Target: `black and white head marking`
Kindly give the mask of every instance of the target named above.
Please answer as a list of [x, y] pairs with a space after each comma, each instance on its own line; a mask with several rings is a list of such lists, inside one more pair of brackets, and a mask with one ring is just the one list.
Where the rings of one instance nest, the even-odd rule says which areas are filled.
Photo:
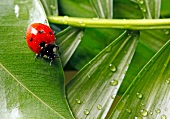
[[59, 48], [57, 45], [51, 44], [47, 44], [44, 42], [42, 42], [39, 44], [41, 48], [41, 51], [39, 55], [40, 56], [43, 58], [48, 58], [50, 61], [51, 59], [50, 64], [51, 66], [52, 61], [56, 59], [57, 58], [59, 57], [56, 55], [56, 51], [60, 49]]

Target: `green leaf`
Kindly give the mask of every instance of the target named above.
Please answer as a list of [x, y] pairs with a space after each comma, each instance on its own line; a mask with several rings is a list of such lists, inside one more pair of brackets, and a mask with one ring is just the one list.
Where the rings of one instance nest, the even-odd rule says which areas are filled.
[[133, 59], [126, 76], [125, 75], [125, 80], [124, 80], [120, 89], [119, 90], [119, 95], [122, 95], [126, 90], [133, 80], [138, 73], [143, 67], [152, 57], [155, 53], [157, 51], [170, 39], [170, 32], [167, 28], [166, 30], [149, 30], [141, 31], [140, 34], [139, 42], [137, 47], [136, 52]]
[[50, 15], [58, 15], [58, 1], [56, 0], [40, 0], [45, 10], [47, 15], [49, 16]]
[[[128, 71], [124, 81], [119, 91], [119, 94], [123, 94], [129, 85], [137, 74], [141, 69], [148, 61], [154, 54], [154, 53], [158, 51], [162, 46], [170, 37], [170, 31], [167, 29], [163, 30], [142, 30], [141, 33], [140, 39], [137, 48], [137, 50]], [[84, 36], [80, 45], [75, 52], [72, 57], [70, 61], [69, 61], [71, 66], [77, 68], [75, 69], [80, 69], [107, 45], [112, 41], [110, 37], [116, 37], [121, 31], [116, 29], [113, 33], [112, 30], [106, 29], [85, 29], [85, 31]], [[114, 19], [118, 19], [122, 18], [123, 19], [128, 18], [126, 19], [131, 19], [135, 18], [136, 19], [143, 18], [141, 10], [138, 4], [128, 0], [121, 0], [119, 1], [114, 1]], [[79, 13], [81, 17], [81, 10], [80, 12], [78, 11], [75, 13], [71, 11], [67, 12], [67, 8], [69, 11], [69, 5], [65, 4], [64, 5], [65, 9], [63, 9], [64, 14], [66, 14], [70, 16], [78, 16]], [[78, 4], [83, 4], [84, 2], [80, 0]], [[164, 0], [163, 2], [163, 6], [162, 6], [164, 9], [165, 4]], [[88, 11], [89, 10], [84, 10], [90, 14], [93, 14]], [[83, 17], [88, 17], [85, 13]], [[72, 9], [74, 9], [75, 6], [72, 6]], [[66, 0], [62, 0], [63, 3]], [[168, 12], [168, 9], [165, 11]], [[88, 6], [90, 7], [90, 3]], [[75, 7], [79, 7], [81, 6], [77, 6]]]
[[103, 0], [105, 1], [101, 0], [90, 0], [91, 3], [96, 13], [99, 18], [106, 18], [111, 19], [113, 16], [113, 0]]
[[62, 62], [63, 67], [64, 67], [70, 58], [73, 54], [76, 49], [81, 41], [82, 35], [83, 37], [84, 30], [80, 28], [68, 27], [68, 28], [64, 30], [56, 35], [57, 39], [56, 41], [57, 43], [60, 47], [60, 49], [61, 55], [60, 55]]
[[105, 118], [113, 102], [119, 88], [125, 75], [130, 63], [134, 53], [137, 44], [137, 40], [139, 36], [139, 32], [137, 31], [130, 31], [132, 32], [124, 31], [120, 37], [119, 37], [109, 45], [100, 53], [83, 68], [68, 84], [66, 87], [67, 91], [67, 95], [70, 106], [76, 118], [86, 118], [84, 117], [91, 118]]
[[144, 18], [151, 19], [158, 19], [160, 17], [161, 5], [161, 1], [157, 0], [131, 0], [138, 4], [140, 8], [142, 13], [143, 13]]
[[28, 47], [24, 38], [26, 29], [29, 23], [34, 22], [39, 22], [44, 23], [46, 16], [39, 0], [11, 0], [1, 1], [0, 6], [0, 40], [0, 88], [0, 104], [1, 108], [0, 110], [0, 114], [3, 119], [24, 118], [29, 118], [44, 119], [51, 118], [49, 119], [64, 118], [73, 118], [65, 98], [64, 81], [63, 71], [61, 64], [60, 59], [56, 59], [52, 64], [52, 66], [49, 65], [49, 60], [38, 59], [34, 59], [35, 55]]
[[100, 29], [90, 28], [86, 28], [84, 32], [84, 35], [82, 39], [81, 43], [71, 58], [69, 62], [71, 65], [72, 66], [76, 68], [77, 70], [80, 69], [94, 57], [102, 50], [121, 34], [123, 31], [124, 30], [107, 29]]
[[114, 19], [142, 19], [143, 17], [143, 15], [138, 4], [135, 3], [130, 0], [114, 0], [114, 5], [113, 3], [114, 7], [113, 5], [114, 8], [113, 10], [114, 16], [113, 14]]
[[131, 85], [123, 96], [121, 100], [116, 107], [111, 116], [111, 118], [122, 119], [126, 118], [128, 119], [137, 118], [141, 118], [158, 119], [163, 118], [161, 119], [166, 119], [170, 118], [169, 112], [169, 108], [170, 104], [169, 101], [170, 91], [169, 87], [170, 83], [170, 64], [169, 66], [170, 60], [170, 53], [169, 55], [170, 47], [170, 39], [153, 58], [145, 65], [136, 77], [132, 84]]
[[89, 0], [82, 0], [84, 1], [76, 0], [73, 1], [69, 0], [58, 0], [58, 4], [59, 4], [60, 11], [59, 11], [61, 15], [71, 16], [76, 17], [88, 17], [86, 18], [90, 17], [91, 18], [96, 17], [96, 15], [91, 5], [90, 4]]
[[169, 18], [170, 14], [169, 6], [170, 2], [169, 0], [164, 0], [160, 3], [162, 4], [161, 7], [161, 17], [164, 18]]

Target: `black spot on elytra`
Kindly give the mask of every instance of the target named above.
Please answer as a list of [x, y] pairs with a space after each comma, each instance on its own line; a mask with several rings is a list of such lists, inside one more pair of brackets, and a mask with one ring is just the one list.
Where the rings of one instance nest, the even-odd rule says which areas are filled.
[[30, 38], [30, 42], [34, 41], [33, 40], [33, 38]]
[[41, 34], [44, 33], [44, 30], [39, 30], [40, 35]]
[[51, 35], [54, 33], [50, 32], [48, 33]]

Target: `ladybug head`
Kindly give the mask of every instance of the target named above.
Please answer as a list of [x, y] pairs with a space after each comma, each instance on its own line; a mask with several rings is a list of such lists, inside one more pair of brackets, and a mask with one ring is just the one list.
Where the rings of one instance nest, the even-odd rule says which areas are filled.
[[51, 44], [46, 44], [45, 42], [41, 42], [39, 45], [41, 48], [40, 55], [42, 58], [45, 57], [51, 60], [51, 62], [57, 58], [56, 51], [57, 50], [59, 50], [59, 47], [57, 45]]

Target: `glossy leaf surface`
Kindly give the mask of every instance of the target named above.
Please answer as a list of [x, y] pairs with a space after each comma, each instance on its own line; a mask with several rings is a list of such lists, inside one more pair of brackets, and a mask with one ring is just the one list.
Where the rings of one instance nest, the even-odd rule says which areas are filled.
[[1, 117], [5, 119], [24, 118], [29, 118], [44, 119], [48, 118], [52, 119], [61, 118], [73, 118], [73, 117], [68, 107], [65, 97], [64, 83], [64, 79], [63, 72], [61, 64], [60, 59], [56, 59], [52, 64], [52, 66], [49, 65], [50, 61], [45, 59], [34, 59], [35, 55], [28, 47], [24, 38], [26, 29], [29, 24], [33, 22], [37, 22], [44, 23], [46, 17], [45, 13], [41, 4], [38, 0], [9, 0], [5, 1], [1, 1], [0, 4], [0, 39], [0, 101], [0, 113]]
[[121, 119], [124, 118], [130, 119], [135, 118], [139, 118], [160, 119], [166, 119], [170, 118], [169, 112], [170, 102], [169, 104], [170, 91], [169, 87], [170, 83], [170, 51], [170, 39], [153, 58], [145, 65], [136, 77], [134, 81], [132, 83], [130, 87], [123, 96], [121, 100], [116, 107], [111, 116], [111, 118]]
[[[163, 45], [170, 37], [170, 33], [168, 29], [164, 29], [166, 30], [142, 30], [141, 32], [141, 36], [138, 44], [136, 53], [129, 68], [130, 68], [126, 76], [122, 86], [121, 87], [118, 94], [122, 94], [127, 88], [131, 82], [137, 74], [141, 69], [148, 61]], [[84, 35], [83, 39], [80, 45], [77, 49], [75, 53], [69, 62], [71, 66], [77, 68], [75, 69], [80, 69], [87, 63], [98, 53], [106, 46], [112, 41], [110, 37], [115, 37], [123, 31], [119, 30], [115, 30], [113, 33], [112, 31], [108, 29], [86, 29]], [[118, 0], [114, 1], [113, 2], [113, 18], [118, 19], [140, 19], [144, 18], [143, 13], [138, 3], [128, 0], [122, 0], [116, 1]], [[59, 4], [60, 7], [61, 5], [62, 10], [62, 14], [64, 15], [80, 17], [95, 17], [94, 15], [92, 16], [88, 16], [94, 14], [94, 11], [88, 11], [92, 9], [91, 8], [95, 9], [91, 4], [86, 1], [68, 2], [66, 0], [62, 0], [62, 1], [58, 3], [67, 3], [65, 4]], [[150, 6], [150, 8], [154, 8], [155, 9], [151, 9], [147, 8], [153, 13], [159, 10], [165, 15], [166, 15], [170, 14], [167, 5], [165, 4], [170, 2], [166, 0], [161, 2], [159, 1], [155, 1], [158, 6]], [[79, 5], [75, 8], [74, 4], [85, 4], [84, 10], [85, 14], [80, 14], [83, 12], [76, 11], [78, 12], [68, 11], [71, 4], [72, 5], [72, 9], [80, 9], [82, 6]], [[155, 13], [155, 16], [159, 17], [159, 13]], [[141, 5], [146, 6], [144, 2], [143, 4]], [[161, 8], [163, 9], [160, 9], [160, 5], [162, 3]], [[85, 57], [83, 59], [79, 58], [81, 57]], [[148, 15], [148, 13], [145, 14]]]
[[119, 37], [109, 45], [100, 53], [83, 68], [71, 81], [67, 86], [67, 95], [69, 103], [74, 114], [76, 118], [105, 118], [111, 106], [119, 88], [128, 68], [134, 53], [137, 44], [137, 40], [139, 36], [139, 32], [135, 31], [124, 31], [120, 37]]
[[113, 16], [113, 0], [90, 0], [91, 3], [94, 9], [94, 10], [99, 18], [106, 18], [111, 19]]
[[63, 67], [64, 67], [73, 54], [76, 49], [81, 41], [82, 35], [83, 37], [84, 30], [80, 28], [69, 27], [67, 28], [61, 32], [56, 35], [57, 38], [56, 43], [59, 45], [61, 54], [60, 54], [62, 62]]

